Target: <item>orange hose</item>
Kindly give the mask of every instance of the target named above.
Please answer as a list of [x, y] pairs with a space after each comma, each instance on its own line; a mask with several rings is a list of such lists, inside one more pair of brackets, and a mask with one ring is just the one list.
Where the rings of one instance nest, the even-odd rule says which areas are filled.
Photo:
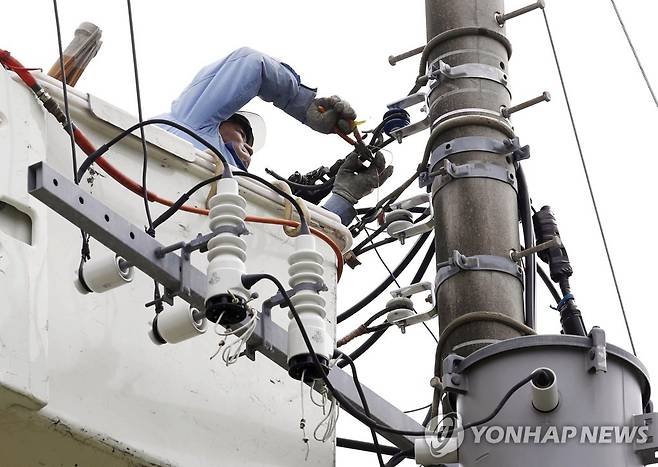
[[[344, 262], [341, 250], [333, 240], [322, 231], [313, 227], [309, 227], [311, 232], [316, 236], [328, 244], [336, 256], [337, 260], [337, 280], [340, 280], [343, 272], [343, 264]], [[279, 225], [285, 225], [293, 227], [299, 226], [299, 222], [292, 220], [254, 216], [247, 216], [244, 221], [257, 223]]]

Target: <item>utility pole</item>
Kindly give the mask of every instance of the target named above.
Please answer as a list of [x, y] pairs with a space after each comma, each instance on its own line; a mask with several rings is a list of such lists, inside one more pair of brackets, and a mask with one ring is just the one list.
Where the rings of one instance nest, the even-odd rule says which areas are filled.
[[[518, 161], [529, 157], [528, 148], [521, 148], [508, 118], [514, 113], [551, 98], [548, 93], [511, 107], [508, 70], [511, 46], [505, 35], [505, 21], [545, 6], [543, 0], [509, 13], [504, 10], [504, 0], [426, 0], [427, 43], [423, 52], [430, 90], [426, 98], [431, 131], [425, 155], [428, 159], [427, 172], [421, 175], [421, 184], [431, 185], [438, 273], [434, 284], [441, 336], [436, 355], [435, 375], [440, 378], [432, 408], [435, 416], [444, 391], [450, 395], [444, 409], [457, 412], [464, 428], [439, 448], [425, 440], [415, 441], [416, 461], [423, 465], [452, 464], [473, 467], [576, 465], [606, 467], [650, 465], [658, 462], [658, 413], [654, 413], [649, 398], [650, 383], [643, 365], [634, 355], [607, 343], [604, 330], [594, 327], [586, 337], [582, 319], [573, 328], [564, 326], [565, 335], [529, 335], [534, 322], [534, 253], [547, 248], [565, 259], [552, 213], [539, 221], [539, 232], [550, 231], [537, 246], [533, 246], [528, 190]], [[480, 441], [467, 428], [481, 427], [490, 422], [498, 428], [528, 427], [536, 431], [549, 427], [599, 427], [607, 424], [618, 429], [643, 429], [648, 435], [645, 441], [615, 442], [605, 449], [602, 441], [585, 443], [576, 438], [566, 444]], [[525, 251], [520, 251], [519, 217], [523, 220]], [[526, 259], [526, 268], [517, 262]]]
[[[475, 312], [490, 312], [505, 315], [519, 323], [524, 323], [523, 279], [510, 256], [510, 250], [520, 248], [515, 162], [509, 146], [505, 149], [505, 143], [515, 136], [510, 123], [501, 113], [501, 109], [509, 109], [511, 97], [508, 85], [508, 63], [511, 53], [511, 46], [505, 35], [504, 25], [499, 24], [495, 14], [504, 12], [504, 0], [426, 0], [426, 14], [428, 46], [428, 68], [439, 79], [434, 81], [428, 99], [432, 129], [429, 146], [432, 152], [428, 173], [435, 174], [432, 184], [432, 198], [435, 220], [436, 262], [443, 262], [457, 251], [467, 257], [478, 258], [471, 269], [438, 268], [436, 291], [440, 329], [445, 330], [455, 319], [466, 320], [468, 325], [460, 326], [448, 335], [437, 360], [441, 361], [449, 352], [465, 356], [491, 343], [519, 336], [520, 332], [500, 317], [489, 315], [486, 321], [473, 315], [472, 319], [463, 317]], [[457, 178], [450, 174], [449, 163], [470, 170], [467, 177]]]

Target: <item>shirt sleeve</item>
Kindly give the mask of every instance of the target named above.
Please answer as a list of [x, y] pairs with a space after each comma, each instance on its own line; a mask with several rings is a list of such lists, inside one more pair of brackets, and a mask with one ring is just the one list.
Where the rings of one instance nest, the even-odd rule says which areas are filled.
[[343, 225], [349, 225], [356, 216], [356, 210], [353, 205], [353, 204], [338, 194], [332, 193], [332, 194], [324, 205], [323, 208], [336, 214], [339, 216]]
[[171, 116], [175, 119], [194, 129], [201, 129], [209, 127], [215, 127], [228, 118], [257, 96], [281, 109], [302, 123], [306, 123], [306, 111], [316, 94], [315, 90], [301, 84], [300, 78], [291, 67], [255, 50], [248, 48], [240, 48], [226, 57], [203, 68], [176, 100], [172, 103]]

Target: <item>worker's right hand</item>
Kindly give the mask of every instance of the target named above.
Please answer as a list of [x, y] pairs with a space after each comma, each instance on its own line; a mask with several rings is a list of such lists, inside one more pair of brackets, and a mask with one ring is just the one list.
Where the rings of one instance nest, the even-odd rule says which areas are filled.
[[336, 128], [345, 133], [353, 132], [354, 122], [356, 118], [356, 113], [348, 103], [337, 96], [315, 98], [306, 112], [307, 125], [311, 128], [321, 133], [328, 134], [335, 132]]

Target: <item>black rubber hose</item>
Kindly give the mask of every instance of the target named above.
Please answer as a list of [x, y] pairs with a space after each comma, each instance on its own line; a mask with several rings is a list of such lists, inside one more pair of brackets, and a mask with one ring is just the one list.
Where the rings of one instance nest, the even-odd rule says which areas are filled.
[[[518, 196], [519, 210], [523, 231], [525, 248], [529, 248], [533, 246], [535, 241], [532, 220], [532, 214], [529, 194], [526, 179], [522, 167], [518, 163], [517, 168]], [[525, 324], [530, 328], [535, 329], [536, 323], [536, 255], [532, 254], [526, 257], [525, 272]]]
[[385, 467], [394, 467], [398, 465], [407, 458], [411, 458], [414, 454], [413, 449], [404, 451], [400, 451], [395, 455], [389, 459], [389, 460], [385, 465]]
[[546, 273], [541, 266], [537, 265], [537, 271], [540, 277], [548, 289], [552, 296], [556, 302], [556, 304], [559, 304], [562, 298]]
[[422, 234], [401, 262], [384, 281], [369, 294], [347, 310], [337, 316], [337, 323], [340, 323], [355, 314], [368, 304], [385, 290], [407, 267], [416, 255], [430, 235], [430, 231]]
[[[388, 327], [374, 333], [362, 344], [356, 350], [349, 354], [350, 358], [354, 361], [362, 355], [368, 350], [381, 338], [388, 328]], [[337, 363], [337, 366], [341, 368], [345, 367], [348, 363], [342, 360]]]
[[[337, 437], [336, 440], [336, 446], [342, 448], [357, 450], [368, 452], [377, 452], [376, 447], [371, 443], [355, 440]], [[379, 449], [382, 454], [392, 456], [397, 454], [401, 451], [398, 447], [383, 445], [379, 445]]]
[[[363, 391], [360, 381], [359, 381], [356, 367], [352, 359], [348, 355], [338, 350], [336, 352], [342, 360], [347, 362], [349, 364], [352, 371], [352, 377], [363, 408], [363, 412], [367, 417], [371, 418], [371, 414], [366, 397]], [[372, 428], [370, 428], [371, 433], [375, 450], [380, 467], [384, 467], [384, 464], [381, 450], [376, 431]]]

